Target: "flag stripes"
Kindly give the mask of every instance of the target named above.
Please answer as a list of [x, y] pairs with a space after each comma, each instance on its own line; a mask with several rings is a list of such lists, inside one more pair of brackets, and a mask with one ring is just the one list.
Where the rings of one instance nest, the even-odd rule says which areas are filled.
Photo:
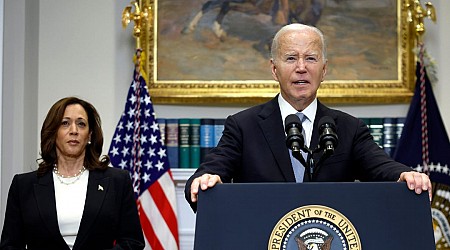
[[[148, 204], [148, 206], [142, 206], [142, 211], [145, 215], [145, 216], [151, 224], [152, 230], [153, 228], [154, 236], [152, 237], [159, 239], [162, 248], [152, 247], [152, 249], [177, 249], [177, 244], [175, 236], [178, 236], [178, 232], [176, 235], [172, 234], [169, 224], [164, 218], [164, 210], [160, 210], [157, 203], [149, 191], [145, 191], [140, 198], [141, 205], [143, 203]], [[147, 239], [150, 237], [146, 237]]]

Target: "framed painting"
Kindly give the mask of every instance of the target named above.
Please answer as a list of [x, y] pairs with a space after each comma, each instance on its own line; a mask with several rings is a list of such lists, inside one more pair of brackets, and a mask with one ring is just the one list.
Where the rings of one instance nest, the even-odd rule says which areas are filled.
[[[150, 8], [150, 18], [145, 27], [141, 44], [146, 54], [146, 69], [150, 94], [155, 103], [166, 104], [254, 104], [263, 102], [275, 96], [279, 91], [278, 83], [272, 79], [270, 67], [270, 43], [275, 32], [284, 24], [290, 22], [300, 22], [316, 26], [323, 31], [327, 45], [328, 70], [326, 78], [319, 89], [318, 97], [323, 102], [331, 104], [364, 104], [408, 103], [413, 94], [415, 74], [412, 30], [406, 21], [406, 12], [402, 7], [402, 0], [242, 0], [238, 1], [210, 0], [142, 0], [144, 5]], [[289, 8], [281, 10], [279, 6], [286, 2]]]

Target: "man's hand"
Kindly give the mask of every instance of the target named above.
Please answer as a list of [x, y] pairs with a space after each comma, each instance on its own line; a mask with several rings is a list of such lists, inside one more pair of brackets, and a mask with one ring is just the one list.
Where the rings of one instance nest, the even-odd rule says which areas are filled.
[[403, 181], [407, 183], [408, 188], [415, 191], [415, 193], [419, 194], [423, 191], [428, 191], [430, 202], [432, 198], [432, 186], [431, 182], [429, 178], [426, 174], [413, 171], [408, 171], [410, 172], [402, 172], [398, 181], [399, 182]]
[[199, 187], [203, 190], [213, 187], [218, 183], [222, 183], [220, 176], [216, 175], [207, 174], [203, 174], [202, 176], [195, 178], [192, 182], [190, 190], [191, 192], [191, 201], [193, 202], [197, 202], [198, 193], [199, 191]]

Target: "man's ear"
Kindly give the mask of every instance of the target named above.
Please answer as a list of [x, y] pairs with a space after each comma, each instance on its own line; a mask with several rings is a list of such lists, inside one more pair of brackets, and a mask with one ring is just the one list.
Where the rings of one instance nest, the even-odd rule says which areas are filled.
[[326, 60], [324, 65], [323, 68], [322, 73], [322, 77], [321, 81], [324, 81], [325, 77], [327, 72], [328, 60]]
[[273, 59], [270, 60], [271, 66], [271, 70], [273, 79], [278, 82], [278, 78], [276, 72], [277, 74], [277, 69]]

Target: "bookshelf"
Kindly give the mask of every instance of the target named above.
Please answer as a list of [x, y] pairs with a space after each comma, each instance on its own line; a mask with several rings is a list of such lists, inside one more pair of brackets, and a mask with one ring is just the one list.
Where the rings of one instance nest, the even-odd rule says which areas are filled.
[[171, 169], [174, 181], [176, 186], [181, 186], [184, 188], [186, 182], [189, 177], [194, 173], [196, 169], [192, 168], [185, 168], [187, 169], [179, 168], [173, 168]]

